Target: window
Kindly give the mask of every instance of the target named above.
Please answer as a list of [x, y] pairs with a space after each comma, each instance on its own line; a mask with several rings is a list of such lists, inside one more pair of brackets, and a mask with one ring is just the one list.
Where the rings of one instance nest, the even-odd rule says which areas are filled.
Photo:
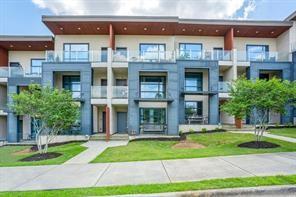
[[247, 45], [247, 59], [250, 61], [259, 61], [266, 60], [268, 57], [269, 46], [265, 45]]
[[196, 116], [202, 116], [203, 114], [203, 108], [202, 103], [203, 105], [202, 101], [186, 101], [185, 104], [185, 118], [188, 119], [189, 117]]
[[203, 75], [202, 73], [186, 73], [185, 76], [185, 91], [201, 91], [203, 90], [202, 85], [203, 85], [202, 81]]
[[188, 43], [180, 43], [179, 46], [180, 59], [187, 59], [194, 60], [201, 59], [202, 57], [202, 44]]
[[165, 44], [140, 44], [140, 54], [141, 58], [145, 59], [146, 60], [164, 60], [165, 58]]
[[140, 124], [157, 125], [162, 125], [166, 123], [166, 109], [164, 108], [140, 108]]
[[75, 98], [80, 98], [81, 94], [81, 87], [80, 80], [80, 76], [63, 76], [63, 88], [66, 90], [68, 90], [72, 92], [72, 97]]
[[31, 74], [41, 74], [42, 64], [44, 61], [44, 59], [31, 59]]
[[216, 48], [213, 48], [213, 52], [214, 60], [223, 60], [223, 48], [218, 47], [214, 47]]
[[101, 62], [107, 62], [108, 55], [108, 51], [107, 47], [102, 47], [101, 50]]
[[88, 44], [64, 44], [64, 61], [89, 61], [89, 48]]
[[127, 48], [125, 47], [116, 47], [116, 54], [124, 57], [127, 58]]
[[140, 97], [143, 98], [156, 98], [154, 99], [161, 98], [165, 98], [166, 96], [166, 77], [162, 76], [141, 76], [140, 79]]

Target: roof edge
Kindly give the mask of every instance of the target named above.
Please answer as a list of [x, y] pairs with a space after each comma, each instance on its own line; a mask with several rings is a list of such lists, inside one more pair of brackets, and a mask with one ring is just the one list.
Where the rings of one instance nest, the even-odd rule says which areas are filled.
[[0, 41], [53, 41], [54, 39], [54, 37], [53, 36], [41, 35], [0, 35]]

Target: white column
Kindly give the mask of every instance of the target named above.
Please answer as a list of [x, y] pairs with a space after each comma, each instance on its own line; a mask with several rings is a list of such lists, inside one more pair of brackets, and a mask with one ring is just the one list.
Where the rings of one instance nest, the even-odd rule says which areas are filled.
[[113, 56], [112, 58], [113, 52], [111, 48], [108, 48], [108, 52], [107, 67], [107, 106], [109, 107], [110, 111], [110, 134], [114, 133], [113, 123], [114, 121], [113, 115], [112, 100], [112, 93], [113, 79], [112, 62]]
[[233, 80], [236, 80], [238, 78], [237, 67], [237, 49], [233, 49], [232, 51], [233, 59], [232, 57], [233, 65], [232, 67], [233, 71]]

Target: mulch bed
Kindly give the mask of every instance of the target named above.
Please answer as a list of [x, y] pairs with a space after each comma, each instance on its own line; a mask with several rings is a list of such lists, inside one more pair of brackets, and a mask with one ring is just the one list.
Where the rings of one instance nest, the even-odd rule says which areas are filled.
[[274, 148], [280, 147], [280, 145], [265, 141], [259, 141], [261, 142], [253, 141], [249, 141], [251, 142], [246, 142], [238, 145], [238, 147], [247, 148], [263, 149]]
[[[67, 144], [74, 142], [86, 142], [84, 141], [68, 141], [66, 142], [61, 142], [49, 144], [48, 147], [54, 147]], [[34, 152], [38, 151], [38, 149], [36, 145], [35, 145], [30, 148], [32, 152]], [[45, 145], [41, 146], [44, 147], [44, 146]]]
[[198, 149], [205, 148], [205, 146], [201, 144], [197, 143], [193, 141], [187, 140], [183, 140], [173, 146], [173, 148], [178, 149]]
[[39, 154], [40, 153], [32, 155], [28, 157], [21, 159], [20, 161], [30, 162], [31, 161], [38, 161], [50, 159], [56, 158], [62, 155], [61, 153], [51, 152], [47, 152], [49, 153]]

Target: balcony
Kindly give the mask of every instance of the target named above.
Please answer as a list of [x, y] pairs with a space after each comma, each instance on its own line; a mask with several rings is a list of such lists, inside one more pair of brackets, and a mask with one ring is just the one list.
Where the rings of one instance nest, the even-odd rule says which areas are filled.
[[222, 50], [204, 50], [200, 51], [188, 50], [179, 50], [177, 54], [177, 59], [180, 60], [208, 60], [227, 61], [231, 61], [232, 59], [232, 51]]
[[231, 82], [221, 81], [223, 82], [218, 82], [218, 91], [221, 92], [227, 93], [230, 92], [231, 84]]
[[92, 86], [91, 89], [91, 94], [92, 98], [100, 98], [98, 99], [103, 98], [103, 99], [107, 98], [107, 86]]
[[45, 62], [107, 62], [107, 60], [108, 56], [107, 51], [46, 51], [46, 57]]
[[128, 98], [128, 86], [113, 86], [112, 89], [112, 98], [124, 99]]
[[23, 68], [23, 67], [19, 66], [21, 67], [1, 67], [0, 70], [0, 78], [18, 77], [41, 77], [41, 73], [36, 73], [26, 72]]
[[238, 51], [237, 54], [237, 61], [242, 62], [256, 61], [261, 62], [283, 62], [288, 61], [290, 60], [290, 56], [288, 52], [252, 52], [242, 51]]
[[173, 51], [141, 51], [113, 51], [113, 55], [112, 60], [114, 62], [165, 62], [175, 62], [175, 52]]

